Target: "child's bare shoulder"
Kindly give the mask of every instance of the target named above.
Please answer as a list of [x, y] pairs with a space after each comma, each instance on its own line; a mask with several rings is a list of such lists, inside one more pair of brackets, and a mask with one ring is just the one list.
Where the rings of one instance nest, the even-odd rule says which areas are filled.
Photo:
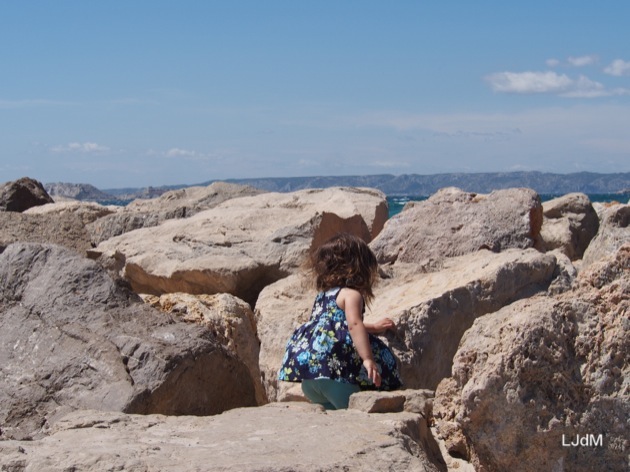
[[361, 294], [358, 290], [352, 288], [344, 287], [339, 292], [336, 299], [337, 303], [340, 308], [345, 309], [346, 305], [351, 304], [358, 304], [363, 305], [363, 298]]

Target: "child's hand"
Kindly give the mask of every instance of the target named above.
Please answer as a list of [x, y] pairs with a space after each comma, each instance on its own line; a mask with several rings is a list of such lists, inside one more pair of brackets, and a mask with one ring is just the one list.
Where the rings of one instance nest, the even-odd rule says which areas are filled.
[[368, 377], [373, 383], [376, 387], [380, 387], [381, 383], [381, 376], [378, 370], [378, 368], [376, 363], [373, 359], [369, 359], [362, 362], [367, 372]]
[[389, 330], [394, 330], [396, 327], [394, 321], [389, 318], [382, 318], [371, 324], [365, 323], [366, 327], [368, 331], [374, 334], [381, 334]]

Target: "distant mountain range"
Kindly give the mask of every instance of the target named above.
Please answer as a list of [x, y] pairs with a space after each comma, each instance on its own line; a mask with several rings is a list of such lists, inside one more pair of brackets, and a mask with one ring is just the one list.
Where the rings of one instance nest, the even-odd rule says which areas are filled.
[[453, 173], [426, 175], [410, 174], [398, 175], [384, 175], [324, 177], [269, 178], [259, 179], [233, 179], [229, 182], [244, 184], [271, 191], [285, 192], [308, 188], [322, 188], [334, 186], [354, 186], [376, 188], [388, 195], [411, 196], [429, 196], [442, 188], [454, 186], [466, 191], [480, 193], [488, 193], [494, 190], [517, 187], [529, 187], [541, 194], [564, 194], [574, 192], [580, 192], [588, 194], [601, 193], [616, 193], [630, 190], [630, 173], [603, 174], [591, 173], [556, 174], [536, 172], [509, 172], [507, 173]]
[[[223, 181], [252, 186], [266, 191], [287, 192], [310, 188], [324, 188], [338, 186], [367, 187], [378, 189], [390, 196], [429, 196], [441, 188], [454, 186], [466, 191], [478, 193], [488, 193], [494, 190], [517, 187], [528, 187], [543, 195], [561, 195], [574, 192], [589, 194], [630, 194], [630, 173], [603, 174], [586, 172], [563, 174], [536, 172], [508, 172], [504, 173], [453, 173], [426, 175], [410, 174], [401, 175], [335, 176], [296, 177], [248, 179], [228, 179]], [[45, 188], [52, 197], [60, 196], [89, 201], [106, 202], [127, 201], [139, 198], [153, 198], [171, 190], [188, 187], [192, 185], [183, 185], [139, 188], [107, 189], [100, 190], [88, 184], [45, 183]], [[193, 186], [208, 186], [215, 180], [211, 180]]]

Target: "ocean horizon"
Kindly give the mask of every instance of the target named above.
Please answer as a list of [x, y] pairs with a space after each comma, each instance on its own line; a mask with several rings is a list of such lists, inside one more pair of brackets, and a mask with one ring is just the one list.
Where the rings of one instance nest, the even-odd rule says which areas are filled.
[[[389, 218], [401, 212], [405, 205], [410, 202], [418, 202], [423, 201], [429, 198], [429, 196], [397, 196], [393, 195], [387, 197], [389, 212]], [[603, 203], [617, 202], [622, 203], [626, 203], [630, 202], [628, 195], [625, 195], [617, 193], [610, 193], [602, 194], [599, 193], [595, 194], [586, 194], [592, 203], [598, 202]], [[541, 201], [545, 202], [564, 195], [566, 194], [539, 194]]]
[[[410, 202], [419, 202], [427, 199], [431, 196], [408, 196], [386, 195], [388, 206], [388, 219], [401, 212], [406, 204]], [[592, 203], [598, 202], [603, 203], [617, 202], [622, 203], [629, 203], [628, 196], [617, 193], [598, 194], [586, 194]], [[98, 203], [105, 205], [125, 206], [136, 199], [129, 199], [127, 200], [121, 200], [101, 201]], [[562, 196], [566, 194], [538, 194], [543, 202]]]

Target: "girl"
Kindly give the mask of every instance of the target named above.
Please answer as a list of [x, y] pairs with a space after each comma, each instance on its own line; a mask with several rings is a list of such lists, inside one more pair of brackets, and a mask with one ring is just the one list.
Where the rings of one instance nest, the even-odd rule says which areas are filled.
[[291, 382], [302, 382], [302, 389], [307, 398], [329, 409], [347, 408], [350, 395], [363, 389], [393, 390], [401, 386], [396, 361], [388, 347], [374, 335], [396, 327], [388, 317], [372, 324], [362, 322], [365, 305], [373, 299], [372, 287], [377, 275], [377, 263], [375, 255], [364, 241], [347, 233], [340, 233], [325, 243], [312, 254], [310, 262], [319, 292], [315, 301], [310, 319], [296, 330], [287, 344], [278, 379]]

